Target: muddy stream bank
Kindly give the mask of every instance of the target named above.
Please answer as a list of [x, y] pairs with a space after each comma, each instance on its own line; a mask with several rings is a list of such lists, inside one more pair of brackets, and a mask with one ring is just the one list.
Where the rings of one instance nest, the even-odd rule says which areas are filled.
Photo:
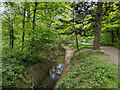
[[71, 57], [73, 53], [73, 52], [72, 48], [70, 48], [66, 46], [63, 44], [61, 44], [61, 48], [64, 50], [60, 51], [58, 52], [60, 52], [56, 59], [54, 60], [53, 60], [52, 64], [48, 65], [49, 64], [41, 63], [35, 64], [35, 65], [30, 67], [25, 73], [24, 71], [24, 74], [21, 79], [19, 79], [15, 80], [14, 85], [15, 87], [30, 88], [44, 88], [42, 89], [49, 88], [56, 88], [59, 86], [56, 83], [66, 76], [69, 69], [70, 56]]

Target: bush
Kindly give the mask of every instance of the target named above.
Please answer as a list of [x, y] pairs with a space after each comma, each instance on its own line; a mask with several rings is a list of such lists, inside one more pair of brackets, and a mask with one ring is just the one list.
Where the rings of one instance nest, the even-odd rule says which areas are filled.
[[90, 37], [86, 37], [82, 38], [81, 42], [89, 43], [93, 44], [94, 38], [93, 36], [88, 36]]
[[116, 43], [113, 43], [114, 47], [120, 49], [120, 41]]
[[72, 44], [68, 44], [68, 47], [74, 47], [76, 45]]
[[23, 75], [21, 75], [24, 71], [25, 70], [26, 70], [28, 66], [33, 64], [37, 62], [41, 62], [39, 61], [43, 60], [43, 56], [40, 56], [40, 54], [36, 52], [32, 54], [30, 53], [28, 49], [24, 49], [24, 51], [23, 51], [19, 49], [14, 48], [14, 49], [3, 48], [2, 57], [2, 85], [5, 87], [11, 87], [15, 79], [16, 80], [18, 78], [19, 78]]
[[21, 74], [25, 68], [26, 64], [27, 63], [23, 63], [21, 62], [22, 58], [22, 52], [18, 50], [13, 49], [9, 50], [9, 49], [5, 51], [5, 49], [2, 56], [2, 85], [8, 87], [10, 87], [13, 83], [13, 82], [16, 78], [21, 76]]

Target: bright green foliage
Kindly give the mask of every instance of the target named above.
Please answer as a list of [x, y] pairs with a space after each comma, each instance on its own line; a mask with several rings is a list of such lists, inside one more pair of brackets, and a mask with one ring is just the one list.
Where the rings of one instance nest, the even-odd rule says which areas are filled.
[[[94, 19], [95, 21], [94, 15], [96, 11], [96, 6], [94, 7], [93, 8], [94, 4], [90, 5], [85, 5], [89, 3], [82, 3], [81, 1], [80, 6], [77, 3], [74, 8], [75, 14], [75, 19], [74, 21], [73, 19], [73, 7], [71, 7], [71, 3], [67, 2], [66, 3], [62, 2], [37, 2], [37, 6], [35, 2], [23, 2], [19, 3], [15, 2], [3, 2], [4, 10], [0, 17], [2, 20], [2, 66], [3, 64], [2, 69], [3, 76], [2, 74], [3, 79], [2, 79], [4, 88], [5, 87], [12, 87], [12, 85], [15, 79], [20, 78], [22, 73], [30, 66], [39, 62], [44, 62], [44, 60], [50, 60], [52, 61], [55, 57], [55, 53], [56, 49], [59, 45], [56, 44], [60, 43], [64, 43], [68, 45], [70, 47], [76, 47], [75, 42], [75, 37], [74, 32], [77, 30], [79, 45], [79, 49], [88, 48], [92, 48], [81, 44], [81, 42], [85, 42], [92, 43], [94, 38], [93, 36], [94, 32], [94, 27], [90, 25], [95, 24]], [[120, 34], [120, 29], [119, 31], [120, 25], [120, 18], [119, 20], [120, 13], [119, 6], [119, 2], [115, 3], [110, 3], [112, 4], [107, 3], [107, 7], [103, 4], [103, 10], [101, 39], [101, 43], [104, 45], [113, 45], [117, 48], [120, 48], [118, 43]], [[82, 63], [74, 68], [76, 69], [70, 78], [67, 78], [67, 82], [65, 82], [65, 86], [70, 87], [76, 87], [77, 83], [79, 84], [79, 83], [76, 79], [71, 77], [74, 77], [75, 77], [80, 74], [84, 74], [85, 73], [82, 69], [86, 69], [85, 62], [89, 68], [89, 64], [92, 65], [91, 60], [96, 61], [99, 59], [93, 58], [89, 58], [85, 60], [87, 61], [77, 61]], [[98, 70], [102, 73], [103, 73], [103, 77], [101, 77], [101, 79], [105, 79], [105, 82], [100, 82], [102, 83], [102, 87], [107, 87], [105, 83], [109, 82], [109, 76], [111, 75], [105, 76], [108, 71], [109, 74], [109, 71], [114, 71], [105, 66], [106, 67], [98, 66], [98, 67], [93, 65], [94, 70], [89, 72], [91, 72], [95, 73], [92, 78], [99, 77]], [[78, 56], [85, 53], [79, 52], [73, 57], [75, 58], [75, 56], [78, 58], [80, 57]], [[93, 85], [94, 81], [89, 80], [87, 81], [90, 81], [90, 85]], [[99, 82], [96, 83], [98, 84], [93, 87], [100, 87], [98, 83]], [[73, 20], [74, 22], [75, 28], [74, 30], [73, 28]], [[112, 39], [114, 35], [114, 42], [112, 42]], [[106, 70], [106, 73], [101, 71]], [[84, 80], [80, 78], [81, 82]], [[82, 10], [86, 8], [88, 10]], [[88, 8], [92, 8], [89, 11]], [[76, 71], [76, 70], [80, 70], [80, 72]], [[65, 35], [60, 35], [61, 33]], [[68, 83], [69, 81], [73, 83]], [[114, 79], [114, 76], [111, 77]], [[110, 4], [110, 8], [108, 8], [109, 6]], [[90, 14], [90, 12], [92, 13], [94, 14]], [[88, 86], [85, 87], [89, 87], [89, 84]], [[81, 12], [76, 12], [79, 11]], [[83, 68], [78, 68], [81, 67]], [[97, 67], [98, 69], [95, 68]], [[70, 79], [72, 78], [73, 80]]]
[[[108, 31], [115, 30], [118, 28], [119, 28], [120, 21], [119, 18], [120, 13], [118, 8], [120, 7], [115, 5], [118, 3], [116, 2], [117, 3], [113, 3], [113, 4], [109, 6], [111, 7], [108, 11], [104, 12], [108, 15], [103, 16], [103, 21], [104, 19], [103, 24], [103, 31], [107, 31], [106, 30]], [[106, 8], [108, 7], [103, 6]], [[108, 2], [108, 4], [109, 4], [109, 3]], [[112, 10], [111, 11], [111, 9], [112, 9]]]
[[[18, 78], [19, 78], [23, 75], [20, 75], [30, 66], [39, 62], [44, 62], [45, 59], [49, 60], [53, 60], [51, 59], [55, 58], [55, 54], [54, 54], [57, 46], [55, 40], [57, 40], [59, 38], [55, 35], [58, 33], [56, 33], [54, 28], [57, 15], [61, 15], [62, 12], [64, 12], [65, 4], [66, 3], [53, 3], [55, 2], [47, 3], [40, 3], [38, 2], [36, 6], [36, 14], [35, 11], [35, 2], [30, 3], [24, 2], [19, 3], [11, 2], [5, 2], [7, 3], [3, 3], [5, 11], [2, 14], [2, 28], [3, 34], [2, 32], [3, 40], [3, 44], [2, 46], [3, 50], [2, 61], [3, 59], [2, 66], [3, 64], [2, 70], [3, 76], [2, 74], [3, 80], [2, 78], [3, 86], [6, 87], [12, 87], [13, 82]], [[11, 48], [11, 45], [15, 46]], [[28, 17], [29, 15], [29, 19]]]
[[[120, 20], [119, 16], [120, 16], [119, 4], [120, 2], [116, 2], [112, 3], [105, 3], [103, 7], [104, 12], [102, 13], [106, 15], [103, 16], [102, 27], [101, 43], [103, 45], [115, 45], [116, 48], [116, 45], [117, 43], [118, 45], [119, 37], [118, 39], [119, 35], [120, 31], [119, 33], [120, 25]], [[116, 44], [114, 44], [112, 43], [116, 43]], [[107, 8], [107, 12], [106, 10]], [[118, 49], [118, 46], [117, 47]]]
[[[79, 43], [79, 50], [92, 48], [92, 47], [84, 45], [84, 44]], [[74, 44], [68, 44], [69, 47], [73, 47], [76, 48], [76, 45]], [[77, 49], [74, 49], [74, 52], [77, 52]]]
[[[119, 18], [120, 14], [120, 2], [105, 2], [103, 3], [102, 12], [102, 21], [101, 36], [101, 45], [109, 45], [113, 46], [117, 48], [119, 48], [119, 44], [118, 42], [120, 38], [120, 16]], [[93, 8], [92, 8], [90, 12], [92, 12], [83, 20], [87, 21], [84, 23], [86, 23], [83, 28], [84, 29], [91, 29], [87, 34], [87, 35], [91, 35], [93, 36], [86, 37], [82, 40], [84, 41], [82, 42], [93, 43], [93, 39], [94, 39], [93, 37], [95, 29], [96, 23], [95, 24], [95, 19], [96, 15], [95, 14], [96, 10], [96, 6]]]
[[3, 80], [2, 78], [3, 82], [2, 81], [4, 87], [5, 86], [9, 86], [13, 83], [13, 79], [14, 80], [19, 77], [20, 77], [21, 73], [21, 71], [22, 73], [25, 68], [25, 63], [27, 66], [27, 63], [22, 62], [23, 57], [22, 59], [22, 53], [20, 51], [16, 50], [10, 50], [10, 51], [6, 49], [7, 50], [3, 49], [4, 50], [5, 50], [3, 53], [2, 58], [2, 62], [3, 64], [2, 65], [3, 69], [2, 67], [2, 72]]

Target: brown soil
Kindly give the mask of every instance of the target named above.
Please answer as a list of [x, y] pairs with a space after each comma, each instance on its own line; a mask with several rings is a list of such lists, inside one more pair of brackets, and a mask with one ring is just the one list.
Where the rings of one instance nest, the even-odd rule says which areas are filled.
[[[58, 82], [61, 81], [65, 76], [66, 78], [68, 71], [69, 73], [70, 65], [70, 59], [73, 54], [74, 51], [73, 48], [70, 48], [66, 46], [63, 44], [60, 45], [66, 50], [65, 61], [64, 68], [62, 72], [62, 74], [59, 79]], [[55, 87], [56, 89], [58, 86], [58, 84], [56, 84]]]

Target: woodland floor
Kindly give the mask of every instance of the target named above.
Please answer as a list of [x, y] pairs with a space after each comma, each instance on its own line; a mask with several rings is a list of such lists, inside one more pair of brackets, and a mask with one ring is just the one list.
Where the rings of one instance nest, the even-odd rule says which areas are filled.
[[[109, 46], [101, 46], [100, 49], [101, 52], [105, 52], [103, 53], [107, 55], [103, 57], [101, 56], [99, 56], [100, 59], [107, 60], [108, 63], [111, 63], [115, 65], [120, 65], [118, 62], [118, 57], [119, 57], [118, 53], [119, 55], [119, 50], [113, 47]], [[94, 52], [97, 50], [87, 49], [82, 49], [82, 51], [90, 50]], [[91, 47], [94, 45], [86, 43], [81, 43], [88, 46], [92, 46]]]
[[[75, 68], [80, 65], [75, 62], [79, 61], [80, 60], [74, 61], [76, 60], [76, 56], [74, 56], [72, 64], [70, 64], [70, 59], [73, 54], [73, 50], [74, 51], [72, 47], [70, 49], [69, 47], [64, 45], [65, 44], [60, 45], [66, 50], [65, 63], [65, 65], [61, 76], [58, 81], [58, 82], [55, 87], [56, 88], [57, 88], [59, 84], [59, 87], [63, 87], [60, 85], [64, 85], [62, 86], [66, 85], [65, 87], [69, 86], [70, 83], [70, 85], [75, 82], [74, 81], [75, 79], [76, 82], [75, 83], [80, 83], [78, 82], [79, 80], [79, 78], [78, 80], [77, 82], [76, 80], [76, 78], [78, 78], [86, 77], [86, 74], [84, 77], [84, 74], [82, 72], [82, 69], [78, 71], [81, 71], [81, 73], [77, 74], [79, 75], [83, 75], [81, 76], [80, 77], [78, 76], [79, 77], [75, 76], [74, 76], [75, 78], [72, 78], [72, 81], [70, 78], [72, 77], [69, 77], [69, 75], [75, 75], [72, 73], [79, 73], [77, 72], [73, 71], [78, 69]], [[100, 50], [99, 54], [95, 54], [93, 52], [92, 57], [94, 57], [99, 58], [94, 62], [96, 62], [96, 66], [102, 66], [102, 65], [106, 67], [107, 67], [109, 64], [112, 69], [116, 71], [118, 69], [117, 65], [118, 67], [118, 49], [108, 46], [102, 46], [100, 49]], [[86, 49], [88, 48], [80, 50], [80, 52], [89, 51], [95, 52], [98, 53], [95, 51], [99, 51], [98, 50], [94, 50], [90, 48]], [[116, 81], [119, 81], [117, 80], [114, 81], [113, 82], [108, 84], [106, 87], [110, 87], [109, 86], [110, 84], [112, 88], [115, 84], [116, 86], [114, 87], [118, 87], [117, 86]], [[92, 44], [82, 43], [83, 44], [88, 46], [92, 46], [90, 47], [94, 46]], [[109, 72], [110, 69], [108, 67], [107, 71], [108, 70], [107, 72], [109, 73], [112, 72], [110, 73], [114, 72], [112, 70]], [[90, 84], [92, 88], [92, 84], [90, 83], [84, 83], [85, 85]], [[100, 60], [104, 60], [105, 62], [106, 63], [101, 63], [101, 61], [98, 60]], [[71, 80], [68, 84], [68, 79]], [[102, 83], [101, 85], [103, 84], [103, 87], [105, 83]], [[79, 54], [77, 57], [80, 58]], [[106, 81], [106, 83], [108, 79], [109, 82], [109, 80], [108, 78]], [[93, 69], [93, 71], [95, 70], [97, 69]], [[113, 73], [116, 75], [118, 74]], [[79, 87], [79, 86], [80, 85], [76, 86]], [[83, 56], [86, 57], [88, 56]], [[98, 63], [97, 60], [99, 61]], [[101, 78], [100, 76], [99, 79]], [[83, 62], [82, 64], [84, 64]], [[73, 64], [73, 68], [72, 66]], [[75, 85], [71, 85], [73, 86]], [[99, 76], [99, 73], [98, 74]], [[89, 74], [88, 75], [89, 77]], [[104, 74], [103, 75], [104, 77]]]

